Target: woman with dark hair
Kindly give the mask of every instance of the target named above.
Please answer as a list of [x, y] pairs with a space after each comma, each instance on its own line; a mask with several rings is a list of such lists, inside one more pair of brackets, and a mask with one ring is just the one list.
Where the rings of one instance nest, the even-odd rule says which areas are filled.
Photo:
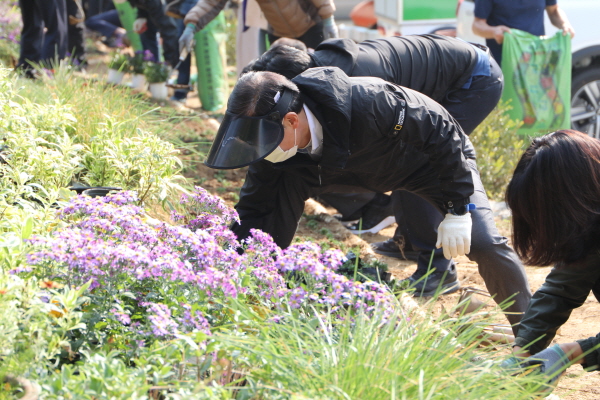
[[[533, 296], [529, 306], [521, 321], [512, 352], [519, 357], [535, 355], [525, 360], [524, 365], [538, 365], [553, 384], [570, 363], [580, 363], [586, 368], [598, 371], [600, 354], [600, 335], [570, 343], [557, 344], [547, 349], [559, 327], [567, 321], [572, 310], [583, 305], [591, 291], [600, 300], [600, 141], [575, 130], [561, 130], [535, 139], [520, 159], [506, 193], [506, 201], [512, 212], [513, 226], [513, 246], [517, 253], [526, 264], [539, 266], [555, 264], [544, 283]], [[522, 362], [517, 358], [512, 358], [506, 364]]]

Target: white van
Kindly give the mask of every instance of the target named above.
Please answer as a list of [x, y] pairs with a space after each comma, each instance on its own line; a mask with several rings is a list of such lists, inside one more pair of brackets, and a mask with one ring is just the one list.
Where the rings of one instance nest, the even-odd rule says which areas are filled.
[[[575, 36], [572, 41], [572, 89], [571, 112], [571, 127], [600, 139], [600, 23], [598, 18], [600, 14], [600, 0], [558, 0], [558, 5], [566, 14], [575, 31]], [[474, 35], [472, 29], [474, 4], [472, 0], [465, 0], [460, 4], [457, 16], [457, 36], [470, 41], [476, 40], [480, 43], [484, 43], [483, 39]], [[546, 35], [552, 35], [558, 30], [550, 24], [546, 14]]]

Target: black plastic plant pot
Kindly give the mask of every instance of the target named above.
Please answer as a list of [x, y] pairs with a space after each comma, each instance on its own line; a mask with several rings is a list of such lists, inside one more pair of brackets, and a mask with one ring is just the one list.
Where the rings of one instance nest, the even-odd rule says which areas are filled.
[[122, 188], [108, 187], [94, 187], [83, 191], [82, 194], [86, 195], [93, 198], [98, 197], [103, 197], [110, 193], [112, 191], [120, 191], [121, 189]]
[[80, 186], [72, 186], [67, 189], [75, 191], [77, 194], [81, 194], [87, 190], [94, 189], [98, 189], [113, 190], [118, 191], [122, 190], [121, 188], [117, 187], [100, 187]]

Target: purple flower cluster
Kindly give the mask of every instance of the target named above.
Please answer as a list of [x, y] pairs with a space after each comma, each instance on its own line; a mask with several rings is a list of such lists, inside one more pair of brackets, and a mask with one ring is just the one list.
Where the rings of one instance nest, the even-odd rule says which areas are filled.
[[[211, 195], [208, 191], [201, 187], [196, 186], [194, 191], [191, 195], [183, 194], [180, 199], [180, 203], [185, 206], [189, 221], [188, 224], [192, 225], [196, 223], [201, 224], [202, 221], [196, 222], [200, 217], [209, 215], [220, 218], [211, 220], [214, 223], [220, 222], [221, 225], [227, 225], [235, 221], [239, 221], [239, 216], [235, 210], [227, 206], [221, 198]], [[173, 216], [175, 220], [186, 219], [185, 215], [175, 214]]]
[[[174, 225], [149, 218], [141, 207], [137, 206], [138, 199], [134, 192], [119, 192], [102, 198], [92, 198], [82, 195], [75, 197], [57, 214], [66, 225], [51, 236], [35, 236], [30, 241], [34, 249], [28, 256], [28, 264], [53, 273], [48, 277], [77, 287], [90, 280], [92, 295], [102, 296], [114, 305], [121, 292], [130, 292], [128, 307], [114, 306], [106, 309], [114, 320], [136, 333], [144, 332], [161, 337], [197, 330], [209, 334], [208, 314], [212, 323], [220, 323], [211, 312], [214, 303], [243, 295], [275, 310], [304, 309], [314, 306], [339, 314], [349, 308], [370, 314], [381, 308], [391, 311], [393, 296], [382, 284], [354, 282], [335, 272], [346, 258], [337, 250], [322, 251], [318, 245], [311, 243], [295, 244], [284, 250], [280, 249], [269, 235], [254, 229], [249, 238], [240, 243], [225, 224], [239, 220], [236, 212], [225, 205], [223, 201], [198, 187], [193, 194], [181, 198], [190, 215], [175, 214], [173, 219], [185, 225]], [[136, 307], [146, 312], [145, 316], [132, 324], [129, 310]], [[237, 253], [240, 247], [244, 248], [244, 254]]]
[[22, 26], [20, 13], [18, 11], [18, 3], [5, 1], [1, 1], [0, 4], [0, 40], [5, 40], [15, 45], [20, 44], [20, 37]]
[[308, 303], [324, 305], [330, 308], [333, 312], [350, 307], [370, 315], [379, 310], [384, 312], [384, 318], [392, 311], [394, 304], [394, 297], [384, 285], [372, 281], [368, 281], [363, 283], [351, 280], [346, 277], [335, 272], [341, 265], [345, 258], [339, 250], [331, 250], [321, 253], [319, 246], [313, 243], [291, 244], [276, 261], [276, 266], [280, 271], [285, 272], [292, 276], [299, 276], [305, 282], [290, 290], [289, 303], [292, 308], [299, 308]]

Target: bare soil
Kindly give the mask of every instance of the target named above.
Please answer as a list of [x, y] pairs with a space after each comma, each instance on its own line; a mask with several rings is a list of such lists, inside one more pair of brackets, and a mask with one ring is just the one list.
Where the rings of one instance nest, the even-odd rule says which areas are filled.
[[[321, 207], [319, 203], [309, 200], [294, 240], [299, 241], [310, 240], [340, 248], [344, 251], [360, 249], [361, 257], [367, 261], [376, 259], [387, 264], [394, 278], [401, 279], [408, 277], [416, 270], [416, 263], [378, 255], [372, 252], [369, 244], [389, 239], [394, 234], [395, 224], [375, 234], [364, 234], [359, 237], [349, 232], [333, 216], [335, 209]], [[185, 171], [186, 176], [208, 190], [221, 197], [233, 206], [238, 199], [245, 175], [245, 169], [221, 171], [213, 170], [201, 164], [203, 155], [197, 152], [182, 150], [182, 157], [188, 166]], [[600, 399], [600, 372], [585, 372], [579, 364], [569, 368], [560, 380], [551, 398], [558, 398], [568, 400], [591, 400]], [[579, 339], [594, 336], [599, 332], [600, 323], [600, 304], [591, 294], [583, 306], [573, 311], [569, 320], [559, 331], [554, 341], [556, 343], [570, 342]], [[218, 127], [219, 115], [209, 116], [201, 111], [197, 93], [191, 93], [188, 98], [191, 114], [179, 124], [197, 134], [196, 138], [211, 141]], [[486, 290], [486, 286], [478, 272], [476, 263], [472, 262], [465, 257], [457, 258], [459, 277], [462, 287], [472, 287]], [[551, 268], [526, 267], [526, 271], [532, 291], [540, 287]], [[447, 309], [458, 303], [460, 292], [439, 297], [437, 301], [440, 307]], [[497, 218], [498, 229], [506, 236], [510, 238], [510, 220]], [[502, 316], [501, 324], [509, 324]]]

